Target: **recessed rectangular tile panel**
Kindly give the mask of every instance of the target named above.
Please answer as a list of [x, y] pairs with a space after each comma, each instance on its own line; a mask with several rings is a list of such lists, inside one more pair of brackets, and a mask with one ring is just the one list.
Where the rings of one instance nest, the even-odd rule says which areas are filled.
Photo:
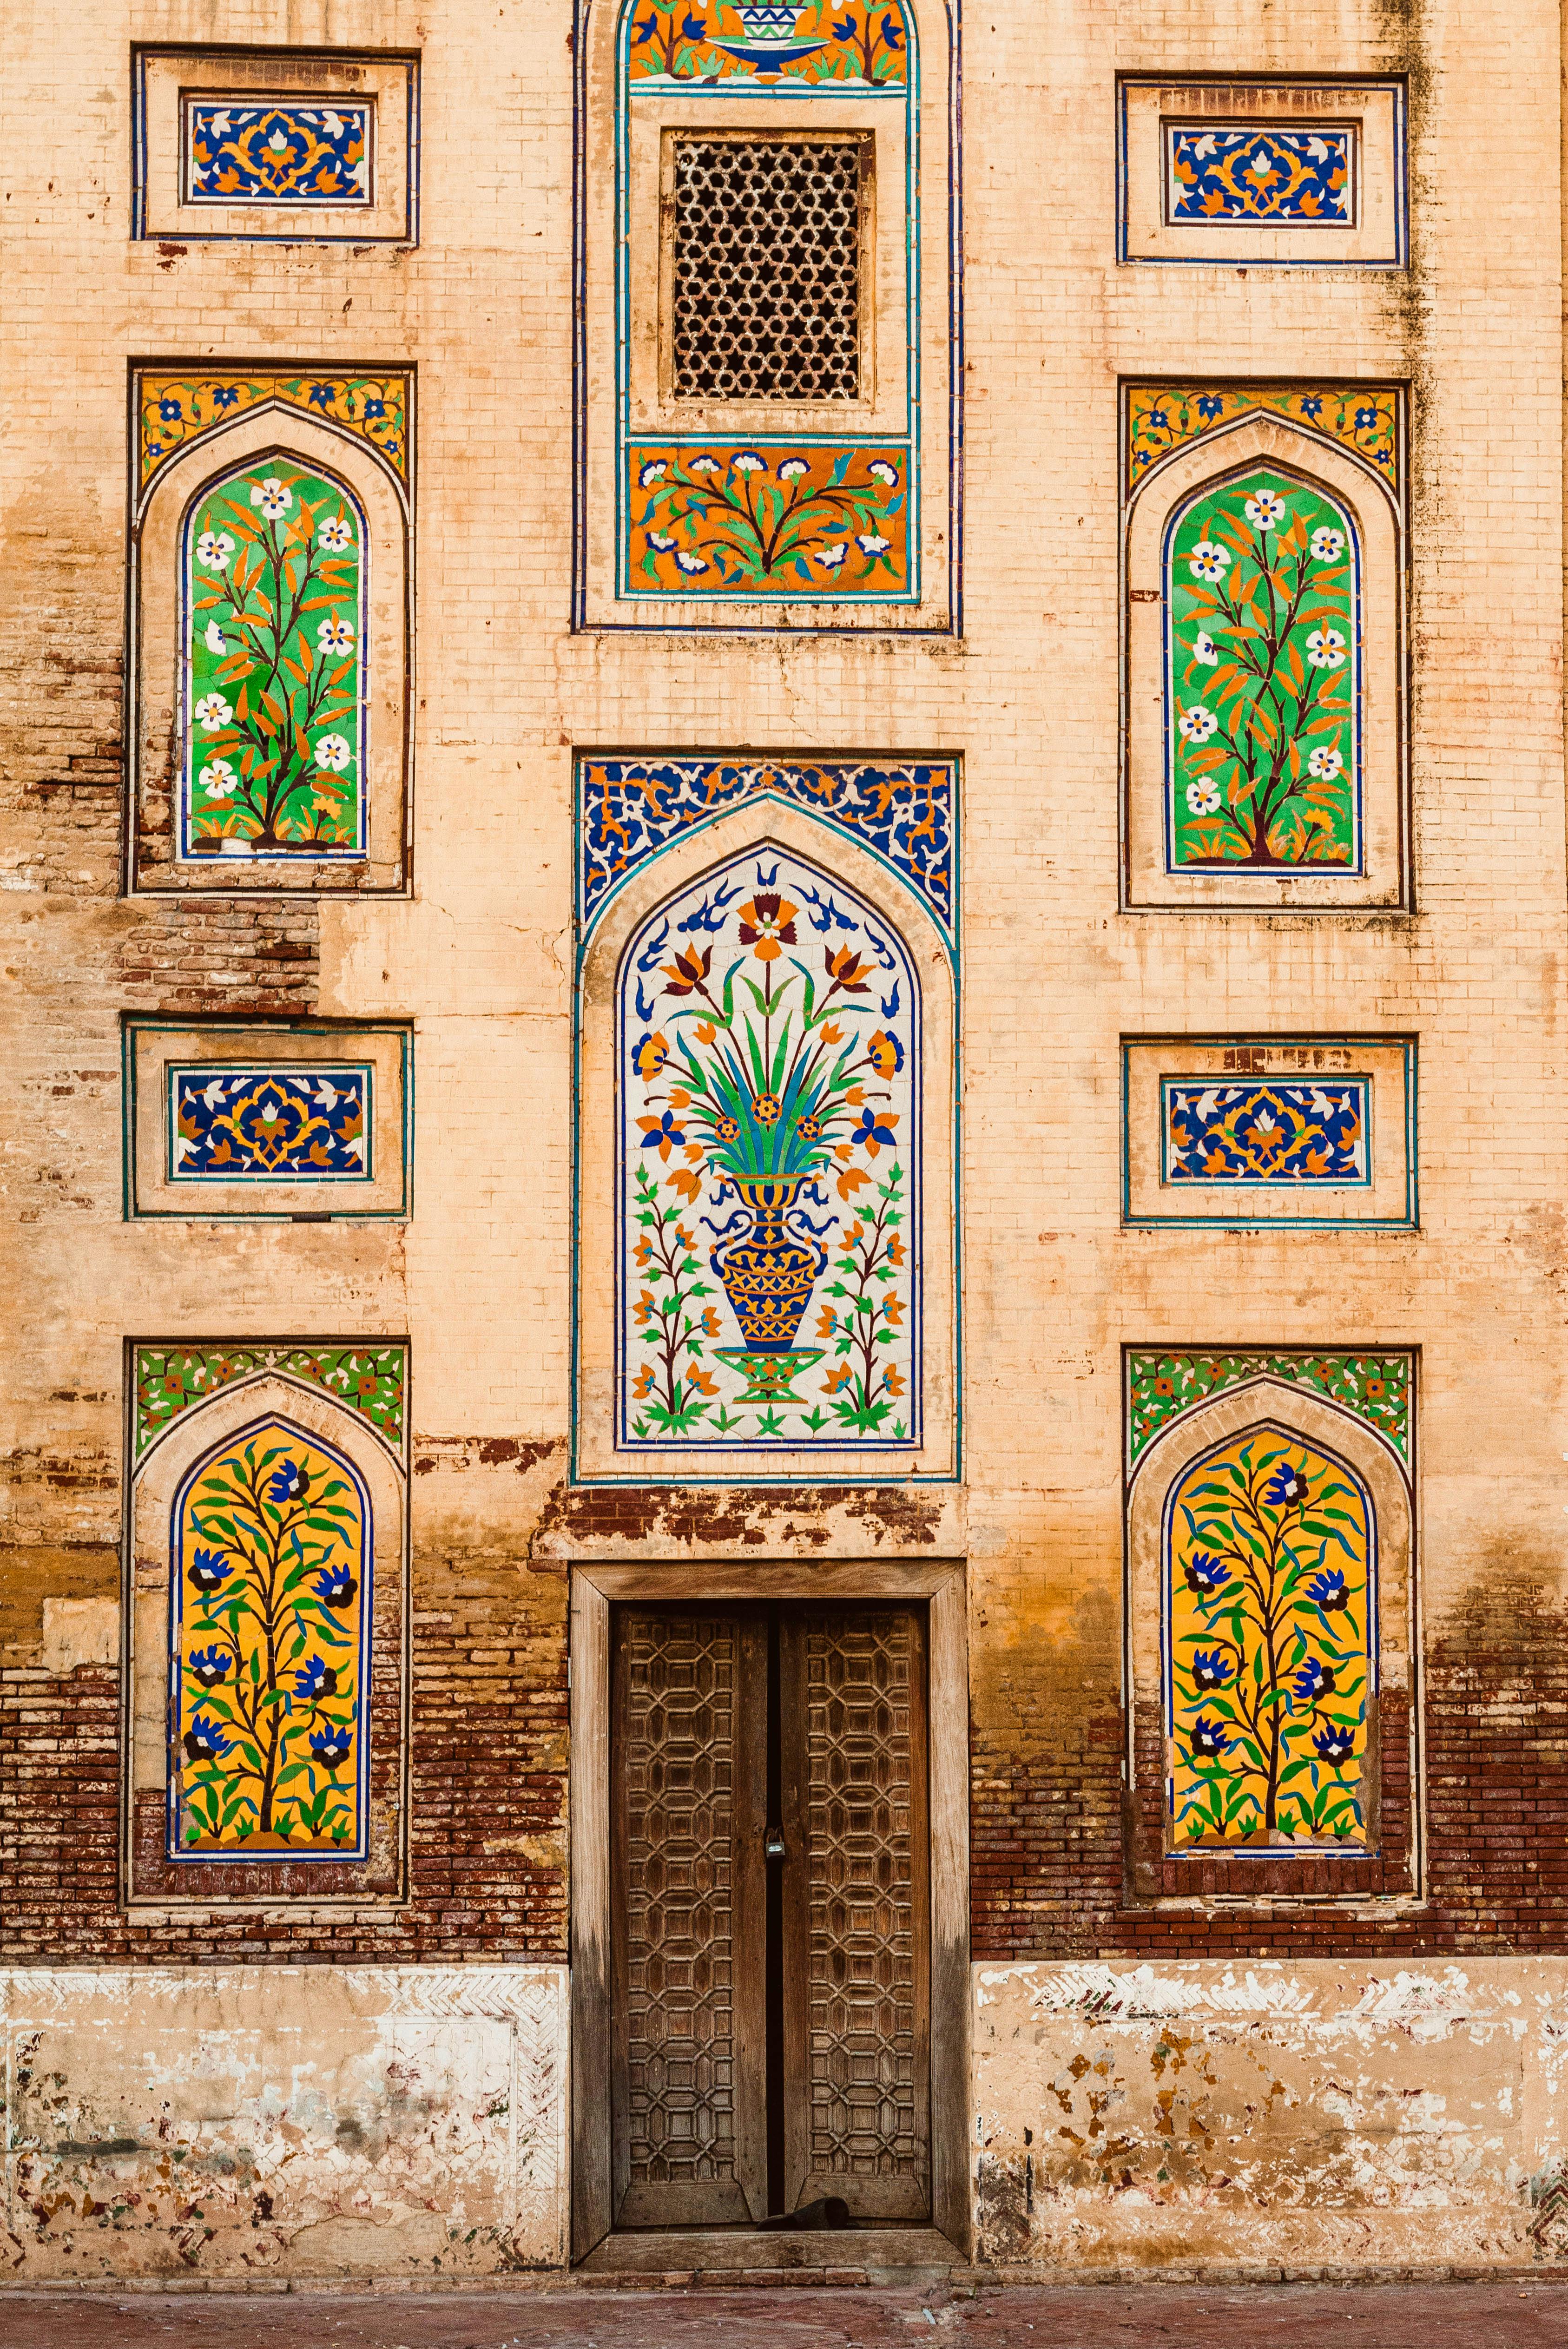
[[1407, 181], [1405, 87], [1402, 79], [1261, 82], [1211, 75], [1187, 80], [1131, 73], [1119, 80], [1117, 111], [1117, 260], [1133, 264], [1399, 268], [1407, 262]]
[[1285, 1039], [1168, 1037], [1123, 1039], [1124, 1221], [1132, 1224], [1186, 1224], [1410, 1226], [1417, 1218], [1414, 1040], [1388, 1037]]
[[124, 1050], [128, 1217], [404, 1216], [410, 1206], [411, 1037], [404, 1027], [387, 1025], [357, 1029], [229, 1023], [190, 1025], [138, 1019], [127, 1022]]

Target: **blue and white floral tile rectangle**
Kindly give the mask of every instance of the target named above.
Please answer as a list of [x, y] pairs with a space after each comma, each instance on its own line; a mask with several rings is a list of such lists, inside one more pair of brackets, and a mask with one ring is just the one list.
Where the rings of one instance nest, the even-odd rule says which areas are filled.
[[1116, 109], [1117, 260], [1123, 264], [1384, 269], [1406, 267], [1409, 254], [1406, 85], [1399, 76], [1373, 80], [1269, 83], [1221, 77], [1171, 78], [1131, 73], [1118, 78]]
[[1186, 1226], [1413, 1228], [1417, 1222], [1416, 1042], [1402, 1037], [1163, 1037], [1123, 1039], [1123, 1221], [1131, 1226]]
[[131, 236], [187, 242], [418, 243], [421, 143], [420, 57], [414, 52], [336, 50], [326, 65], [319, 52], [150, 44], [133, 48], [131, 62], [132, 133]]
[[139, 1017], [127, 1019], [124, 1034], [125, 1211], [128, 1218], [182, 1216], [203, 1219], [399, 1218], [411, 1211], [412, 1034], [404, 1025], [356, 1027], [207, 1022], [186, 1024]]

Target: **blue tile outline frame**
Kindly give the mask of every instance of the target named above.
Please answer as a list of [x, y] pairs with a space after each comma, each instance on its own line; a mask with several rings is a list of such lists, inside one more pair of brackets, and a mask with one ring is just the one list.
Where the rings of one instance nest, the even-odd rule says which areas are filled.
[[[623, 601], [621, 526], [627, 445], [625, 357], [620, 332], [628, 261], [622, 218], [626, 142], [624, 55], [637, 0], [574, 0], [573, 178], [573, 287], [576, 325], [573, 345], [572, 580], [569, 594], [569, 627], [574, 634], [777, 635], [779, 625], [724, 616], [753, 598], [713, 596], [714, 618], [677, 622], [634, 618], [588, 621], [589, 281], [588, 277], [589, 20], [593, 5], [618, 7], [614, 44], [615, 282], [609, 293], [617, 336], [613, 513], [614, 600]], [[961, 0], [940, 0], [949, 29], [946, 179], [948, 306], [948, 611], [945, 621], [895, 633], [913, 638], [961, 636], [963, 631], [964, 405], [962, 66]], [[909, 366], [914, 369], [909, 421], [911, 590], [902, 597], [876, 596], [876, 604], [918, 603], [923, 537], [920, 498], [923, 420], [919, 391], [919, 243], [909, 243], [906, 223]], [[906, 78], [906, 200], [912, 203], [919, 166], [919, 26], [909, 8], [914, 69]], [[812, 610], [848, 599], [782, 595], [767, 598], [767, 608]], [[879, 633], [836, 619], [815, 627], [803, 617], [794, 628], [826, 636]], [[763, 93], [747, 84], [748, 95], [799, 99], [799, 90], [788, 87]], [[790, 435], [804, 445], [841, 441], [843, 435]], [[679, 602], [678, 594], [642, 591], [650, 604]]]
[[217, 1440], [194, 1461], [176, 1488], [171, 1506], [168, 1608], [170, 1640], [169, 1741], [165, 1805], [165, 1864], [213, 1868], [315, 1865], [363, 1865], [369, 1857], [371, 1718], [375, 1640], [375, 1530], [373, 1503], [361, 1471], [341, 1446], [327, 1437], [303, 1427], [298, 1430], [302, 1441], [328, 1454], [353, 1483], [361, 1506], [359, 1578], [359, 1651], [356, 1771], [360, 1831], [353, 1851], [268, 1848], [264, 1852], [181, 1849], [178, 1836], [179, 1813], [173, 1757], [181, 1713], [178, 1690], [184, 1589], [182, 1516], [189, 1490], [217, 1456], [264, 1427], [286, 1423], [278, 1412], [269, 1409], [244, 1427]]
[[[421, 240], [421, 51], [414, 50], [208, 43], [194, 39], [134, 44], [131, 52], [131, 177], [129, 236], [133, 243], [147, 239], [147, 64], [154, 57], [183, 57], [198, 51], [203, 57], [275, 61], [282, 69], [299, 62], [402, 66], [408, 70], [407, 128], [407, 216], [402, 233], [392, 236], [375, 231], [369, 223], [339, 233], [311, 232], [290, 206], [277, 206], [278, 229], [240, 236], [232, 232], [181, 229], [180, 243], [271, 243], [418, 246]], [[181, 107], [180, 186], [184, 186], [183, 110]], [[313, 92], [281, 92], [275, 95], [312, 98]]]
[[[296, 206], [301, 213], [322, 208], [358, 209], [368, 213], [374, 209], [377, 109], [374, 98], [329, 98], [322, 101], [306, 91], [244, 99], [219, 92], [186, 91], [180, 100], [180, 181], [182, 205], [271, 207], [286, 215]], [[300, 110], [362, 116], [367, 160], [365, 192], [348, 196], [296, 196], [237, 195], [195, 190], [192, 150], [197, 114], [225, 111], [244, 106], [256, 112]]]
[[[1209, 1034], [1125, 1035], [1120, 1039], [1121, 1225], [1122, 1229], [1181, 1229], [1294, 1233], [1307, 1230], [1373, 1233], [1420, 1231], [1418, 1195], [1418, 1039], [1414, 1035], [1277, 1035]], [[1265, 1217], [1222, 1212], [1136, 1216], [1131, 1212], [1130, 1071], [1132, 1051], [1168, 1046], [1174, 1054], [1198, 1048], [1260, 1048], [1272, 1050], [1322, 1047], [1355, 1050], [1400, 1049], [1406, 1105], [1401, 1132], [1405, 1155], [1405, 1214], [1397, 1217], [1314, 1216]], [[1199, 1351], [1215, 1350], [1172, 1345], [1170, 1351]], [[1335, 1346], [1324, 1351], [1355, 1350]], [[1161, 1070], [1161, 1099], [1165, 1074]]]
[[[866, 765], [887, 760], [887, 753], [795, 751], [784, 754], [704, 749], [640, 752], [624, 746], [577, 746], [573, 751], [573, 979], [571, 1206], [570, 1428], [567, 1481], [581, 1483], [578, 1408], [582, 1365], [580, 1327], [581, 1245], [583, 968], [591, 938], [620, 888], [607, 891], [590, 914], [585, 916], [582, 785], [583, 764], [592, 759], [729, 761], [749, 756], [770, 764]], [[900, 1485], [957, 1485], [963, 1480], [964, 1415], [962, 1151], [963, 1044], [961, 940], [961, 758], [959, 753], [900, 753], [899, 764], [951, 762], [956, 783], [950, 815], [951, 865], [950, 921], [944, 926], [926, 898], [900, 874], [898, 879], [944, 938], [952, 980], [951, 1144], [952, 1159], [952, 1464], [940, 1471], [916, 1471], [896, 1480]], [[705, 1489], [786, 1485], [838, 1489], [887, 1483], [887, 1475], [824, 1472], [659, 1475], [651, 1466], [643, 1475], [596, 1475], [587, 1481], [596, 1489], [667, 1485]], [[645, 862], [665, 855], [699, 827], [692, 826], [649, 851]], [[813, 819], [831, 840], [839, 829], [819, 814]], [[857, 842], [867, 854], [887, 864], [870, 843]], [[759, 791], [753, 797], [757, 806], [781, 796]], [[744, 801], [717, 810], [714, 819], [732, 813]]]
[[[329, 1062], [266, 1063], [258, 1057], [251, 1067], [172, 1061], [165, 1063], [164, 1139], [167, 1150], [165, 1178], [171, 1186], [182, 1184], [197, 1187], [225, 1182], [250, 1185], [282, 1182], [339, 1187], [353, 1185], [369, 1185], [375, 1181], [373, 1143], [375, 1097], [373, 1063], [338, 1056]], [[253, 1172], [182, 1174], [175, 1164], [178, 1093], [177, 1080], [182, 1077], [254, 1076], [258, 1085], [297, 1081], [309, 1073], [339, 1079], [353, 1075], [362, 1080], [361, 1112], [366, 1143], [362, 1171], [313, 1174], [294, 1170], [276, 1174], [263, 1169]]]
[[[1391, 259], [1319, 258], [1243, 262], [1241, 265], [1256, 269], [1403, 270], [1409, 266], [1408, 83], [1405, 75], [1314, 75], [1264, 72], [1245, 76], [1172, 71], [1165, 74], [1125, 73], [1116, 76], [1116, 260], [1118, 265], [1168, 267], [1236, 267], [1239, 256], [1233, 252], [1132, 256], [1130, 250], [1127, 98], [1134, 88], [1230, 88], [1265, 87], [1329, 91], [1375, 88], [1389, 91], [1394, 100], [1395, 256]], [[1159, 165], [1164, 211], [1165, 159], [1162, 125]], [[1366, 164], [1365, 138], [1361, 160], [1363, 186]], [[1268, 222], [1250, 224], [1266, 232]]]
[[[238, 1221], [289, 1224], [297, 1221], [408, 1221], [413, 1214], [414, 1081], [413, 1022], [207, 1019], [129, 1013], [121, 1021], [121, 1101], [122, 1221]], [[138, 1088], [135, 1038], [142, 1033], [189, 1035], [194, 1032], [213, 1036], [229, 1034], [255, 1042], [271, 1035], [288, 1037], [316, 1036], [348, 1046], [360, 1037], [391, 1034], [399, 1039], [402, 1111], [400, 1129], [403, 1181], [398, 1204], [385, 1208], [335, 1206], [330, 1209], [220, 1209], [193, 1196], [190, 1205], [169, 1208], [143, 1206], [138, 1204], [135, 1152]], [[255, 1050], [237, 1055], [235, 1065], [249, 1064], [260, 1057]], [[261, 1179], [309, 1183], [314, 1177], [283, 1176]]]
[[[1162, 194], [1166, 226], [1296, 230], [1320, 228], [1354, 232], [1360, 224], [1363, 132], [1359, 124], [1314, 123], [1310, 126], [1287, 126], [1259, 119], [1248, 122], [1232, 119], [1211, 122], [1162, 118], [1160, 125]], [[1183, 139], [1217, 133], [1235, 136], [1241, 146], [1250, 145], [1253, 139], [1316, 137], [1342, 141], [1351, 201], [1349, 212], [1338, 218], [1290, 215], [1273, 219], [1266, 215], [1183, 215], [1178, 212], [1175, 182], [1178, 142]]]
[[[1176, 1087], [1188, 1091], [1228, 1091], [1303, 1089], [1314, 1083], [1321, 1088], [1354, 1089], [1359, 1093], [1366, 1172], [1359, 1176], [1304, 1176], [1235, 1175], [1214, 1179], [1231, 1190], [1364, 1190], [1372, 1188], [1371, 1126], [1373, 1073], [1366, 1071], [1350, 1071], [1319, 1077], [1221, 1076], [1189, 1075], [1160, 1072], [1160, 1187], [1176, 1186], [1170, 1173], [1169, 1092]], [[1200, 1185], [1202, 1177], [1189, 1176], [1184, 1180]]]

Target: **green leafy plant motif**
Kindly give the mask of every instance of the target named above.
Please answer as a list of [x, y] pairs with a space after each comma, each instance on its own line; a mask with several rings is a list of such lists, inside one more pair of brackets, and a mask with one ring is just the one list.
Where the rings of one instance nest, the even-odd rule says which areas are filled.
[[1359, 622], [1356, 543], [1348, 516], [1324, 493], [1267, 468], [1204, 494], [1184, 512], [1171, 535], [1168, 563], [1170, 844], [1177, 869], [1353, 867], [1360, 858], [1358, 751]]
[[[638, 1233], [630, 1252], [628, 1344], [630, 1434], [640, 1441], [700, 1436], [715, 1443], [909, 1438], [910, 1274], [904, 1232], [912, 1102], [907, 1062], [906, 969], [873, 924], [856, 921], [803, 870], [786, 894], [774, 865], [747, 863], [701, 885], [702, 902], [679, 923], [661, 916], [633, 969], [639, 1009], [651, 1024], [629, 1040], [628, 1080], [643, 1106], [632, 1122], [628, 1218]], [[813, 1294], [821, 1309], [803, 1345], [796, 1340]], [[641, 972], [655, 970], [664, 984], [653, 997], [642, 993]], [[814, 927], [821, 939], [811, 957], [800, 950]], [[810, 1395], [793, 1390], [811, 1371]]]
[[898, 594], [908, 585], [906, 457], [900, 450], [784, 446], [728, 448], [719, 444], [695, 451], [673, 446], [633, 452], [634, 542], [641, 545], [640, 577], [665, 593], [702, 594], [746, 588], [757, 593]]
[[1172, 1493], [1168, 1523], [1168, 1723], [1174, 1840], [1177, 1848], [1213, 1846], [1366, 1847], [1363, 1784], [1373, 1657], [1370, 1504], [1363, 1489], [1337, 1462], [1301, 1441], [1256, 1428], [1189, 1467]]
[[211, 490], [198, 502], [187, 528], [189, 626], [184, 847], [187, 854], [363, 854], [364, 680], [361, 647], [362, 524], [354, 503], [340, 489], [275, 455]]
[[294, 1427], [275, 1420], [238, 1439], [195, 1477], [182, 1505], [176, 1548], [172, 1835], [179, 1853], [281, 1851], [351, 1854], [361, 1841], [360, 1764], [369, 1663], [363, 1653], [369, 1557], [367, 1511], [358, 1486], [331, 1456]]
[[899, 1229], [906, 1213], [901, 1167], [894, 1164], [886, 1181], [874, 1185], [876, 1206], [867, 1205], [846, 1232], [833, 1267], [839, 1277], [827, 1287], [815, 1334], [830, 1341], [838, 1361], [825, 1381], [833, 1413], [845, 1426], [862, 1435], [876, 1433], [888, 1421], [904, 1392], [903, 1378], [886, 1350], [898, 1343], [904, 1318], [904, 1300], [896, 1285], [907, 1256]]

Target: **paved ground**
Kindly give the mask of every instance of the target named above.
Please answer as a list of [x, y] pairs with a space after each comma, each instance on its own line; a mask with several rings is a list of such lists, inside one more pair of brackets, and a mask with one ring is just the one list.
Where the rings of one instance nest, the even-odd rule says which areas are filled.
[[1358, 2286], [982, 2288], [973, 2296], [952, 2292], [803, 2287], [770, 2291], [597, 2292], [585, 2288], [538, 2293], [189, 2295], [0, 2293], [0, 2349], [914, 2349], [928, 2340], [935, 2349], [1140, 2349], [1184, 2343], [1190, 2349], [1562, 2349], [1568, 2341], [1568, 2281], [1558, 2282]]

